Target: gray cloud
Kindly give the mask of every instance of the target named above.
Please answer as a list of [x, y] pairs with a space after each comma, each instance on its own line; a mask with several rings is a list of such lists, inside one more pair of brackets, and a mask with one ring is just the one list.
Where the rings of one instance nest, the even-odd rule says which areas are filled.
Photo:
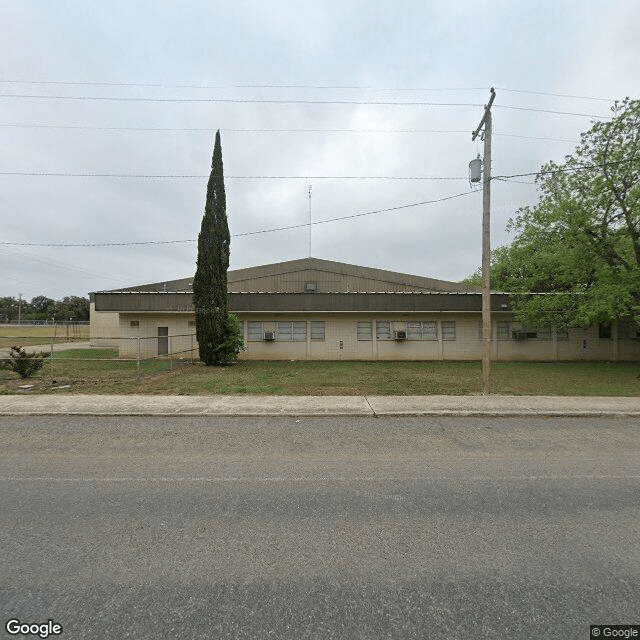
[[[51, 80], [215, 86], [219, 89], [0, 83], [1, 94], [187, 98], [275, 99], [486, 103], [490, 85], [498, 86], [494, 115], [494, 174], [526, 173], [573, 150], [572, 143], [509, 137], [503, 134], [576, 140], [590, 125], [590, 118], [505, 109], [505, 105], [607, 115], [610, 103], [513, 92], [507, 88], [613, 98], [638, 95], [640, 80], [636, 68], [640, 46], [633, 30], [640, 11], [634, 0], [572, 3], [542, 2], [311, 2], [111, 2], [105, 5], [68, 0], [53, 4], [25, 0], [4, 3], [0, 9], [0, 80]], [[38, 100], [0, 97], [0, 123], [4, 146], [0, 170], [86, 173], [195, 174], [203, 178], [139, 179], [0, 176], [2, 240], [20, 242], [130, 242], [196, 239], [200, 225], [215, 132], [22, 128], [3, 126], [14, 124], [64, 125], [74, 127], [221, 128], [231, 231], [235, 234], [307, 222], [309, 182], [312, 186], [312, 216], [315, 221], [470, 192], [468, 181], [298, 180], [248, 180], [230, 176], [285, 175], [336, 176], [466, 176], [468, 163], [482, 147], [469, 139], [483, 112], [477, 107]], [[313, 226], [312, 253], [317, 257], [405, 271], [444, 279], [459, 279], [475, 270], [480, 261], [481, 194], [475, 193], [453, 201]], [[32, 248], [0, 245], [0, 294], [55, 297], [190, 275], [195, 269], [196, 243], [96, 248]], [[308, 251], [306, 228], [232, 239], [232, 268], [304, 257]], [[508, 241], [505, 223], [519, 207], [536, 201], [532, 185], [494, 182], [492, 194], [492, 234], [494, 246]], [[233, 129], [358, 129], [435, 130], [413, 133], [241, 132]], [[238, 85], [294, 85], [372, 87], [368, 89], [251, 88]], [[382, 91], [386, 88], [451, 89], [447, 91]]]

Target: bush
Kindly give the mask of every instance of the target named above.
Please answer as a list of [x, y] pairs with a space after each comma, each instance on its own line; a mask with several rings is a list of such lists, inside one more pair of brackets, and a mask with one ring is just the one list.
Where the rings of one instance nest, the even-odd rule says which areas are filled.
[[32, 353], [28, 354], [24, 349], [18, 346], [11, 346], [9, 358], [0, 361], [0, 366], [11, 370], [20, 375], [23, 379], [32, 377], [36, 373], [45, 365], [45, 359], [50, 355], [46, 352]]
[[211, 346], [210, 352], [213, 356], [213, 360], [212, 364], [221, 365], [225, 365], [230, 363], [235, 360], [240, 352], [245, 349], [242, 326], [237, 316], [233, 314], [228, 314], [225, 335], [223, 342]]

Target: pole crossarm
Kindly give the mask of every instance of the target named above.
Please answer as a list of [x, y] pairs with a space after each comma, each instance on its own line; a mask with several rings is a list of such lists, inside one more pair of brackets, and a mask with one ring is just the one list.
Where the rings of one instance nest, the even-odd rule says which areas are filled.
[[493, 87], [490, 88], [491, 94], [489, 102], [485, 107], [485, 111], [483, 117], [480, 122], [476, 130], [472, 134], [472, 141], [475, 141], [476, 138], [486, 121], [487, 115], [490, 111], [492, 105], [496, 95], [495, 90]]

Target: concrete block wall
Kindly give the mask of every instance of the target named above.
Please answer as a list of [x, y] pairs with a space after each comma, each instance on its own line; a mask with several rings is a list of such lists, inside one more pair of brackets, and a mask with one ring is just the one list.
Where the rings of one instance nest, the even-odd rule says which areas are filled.
[[118, 338], [120, 329], [119, 324], [119, 313], [115, 312], [96, 312], [95, 307], [95, 303], [90, 302], [90, 343], [92, 347], [101, 348], [110, 348], [118, 346]]
[[[316, 314], [305, 316], [272, 313], [274, 314], [242, 314], [246, 351], [241, 353], [240, 358], [250, 360], [478, 360], [481, 356], [481, 314], [457, 314], [452, 313], [397, 316], [389, 314]], [[517, 340], [497, 338], [497, 322], [493, 322], [493, 358], [498, 361], [640, 360], [640, 340], [619, 340], [614, 326], [611, 339], [600, 339], [597, 327], [570, 330], [567, 337], [558, 337], [554, 330], [548, 339]], [[120, 336], [116, 342], [121, 358], [137, 358], [139, 338], [140, 358], [149, 358], [158, 356], [158, 327], [167, 327], [170, 347], [174, 357], [189, 359], [198, 357], [193, 314], [129, 314], [121, 313], [114, 334]], [[259, 321], [263, 323], [263, 330], [277, 332], [277, 321], [303, 321], [307, 323], [306, 339], [302, 341], [285, 340], [263, 341], [248, 341], [248, 321]], [[435, 321], [437, 328], [437, 340], [406, 340], [402, 341], [377, 339], [376, 323], [380, 321], [391, 322], [391, 331], [406, 330], [406, 322]], [[311, 340], [311, 321], [323, 321], [325, 325], [325, 340]], [[372, 340], [358, 340], [358, 321], [371, 322]], [[455, 321], [455, 340], [443, 339], [442, 322]]]
[[144, 359], [151, 358], [158, 356], [158, 327], [168, 327], [168, 341], [172, 355], [190, 360], [192, 345], [194, 350], [194, 356], [197, 357], [197, 343], [195, 339], [195, 326], [189, 326], [189, 322], [194, 320], [193, 314], [129, 314], [121, 313], [119, 324], [120, 337], [118, 341], [119, 357], [124, 358], [138, 358], [138, 349], [140, 349], [139, 356]]

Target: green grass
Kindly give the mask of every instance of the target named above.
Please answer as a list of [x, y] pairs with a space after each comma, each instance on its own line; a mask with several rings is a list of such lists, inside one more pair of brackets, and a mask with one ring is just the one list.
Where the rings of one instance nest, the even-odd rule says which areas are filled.
[[8, 348], [12, 346], [18, 346], [22, 347], [26, 346], [56, 343], [60, 343], [72, 341], [89, 340], [89, 327], [86, 325], [65, 327], [57, 327], [53, 325], [21, 325], [19, 326], [0, 326], [0, 348]]
[[[59, 351], [30, 382], [36, 384], [32, 392], [51, 392], [52, 382], [72, 385], [67, 391], [73, 393], [96, 393], [204, 395], [213, 394], [302, 395], [466, 395], [482, 393], [480, 362], [397, 362], [247, 361], [224, 367], [208, 367], [187, 362], [156, 360], [141, 363], [139, 374], [135, 361], [112, 360], [118, 353], [112, 349]], [[640, 363], [493, 363], [493, 392], [497, 394], [522, 395], [640, 396]], [[15, 374], [0, 370], [0, 393], [15, 392], [18, 383]]]

